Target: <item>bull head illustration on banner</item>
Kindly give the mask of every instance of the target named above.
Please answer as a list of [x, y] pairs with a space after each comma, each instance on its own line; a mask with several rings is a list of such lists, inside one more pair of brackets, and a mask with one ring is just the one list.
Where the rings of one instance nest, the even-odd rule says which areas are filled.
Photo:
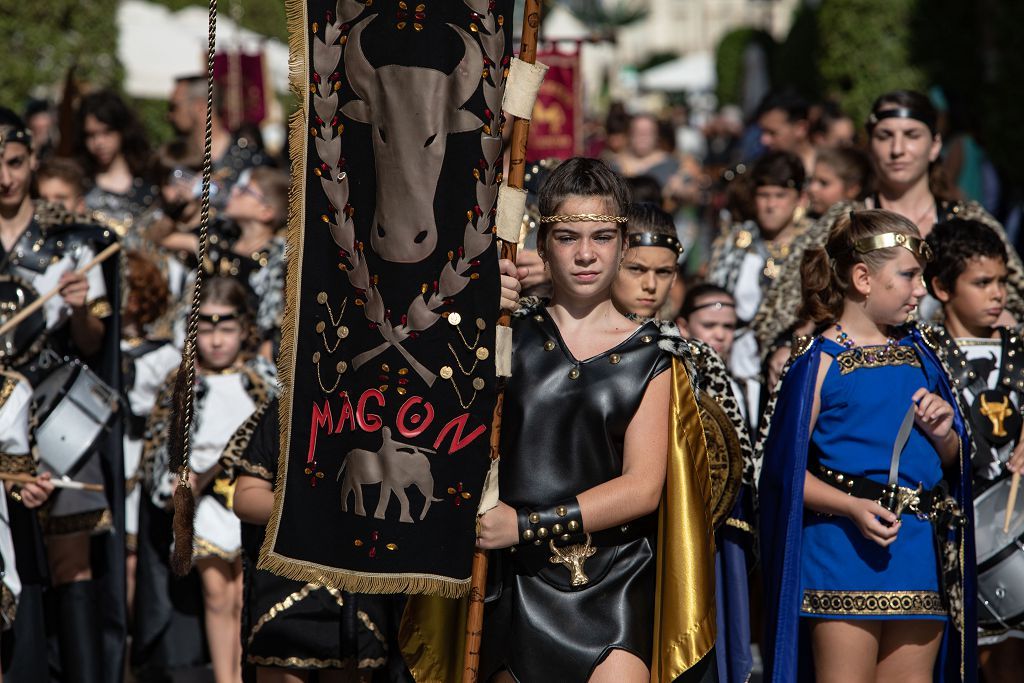
[[376, 254], [387, 261], [409, 263], [421, 261], [434, 252], [437, 242], [437, 229], [434, 217], [433, 202], [445, 155], [448, 134], [477, 130], [484, 124], [476, 115], [461, 108], [480, 85], [481, 49], [469, 34], [452, 24], [448, 24], [461, 38], [465, 48], [464, 57], [450, 74], [424, 67], [392, 65], [373, 67], [362, 50], [362, 33], [376, 15], [364, 20], [351, 29], [345, 52], [345, 73], [355, 94], [360, 98], [343, 105], [342, 112], [353, 120], [372, 125], [371, 137], [376, 165], [376, 207], [371, 232], [371, 243]]

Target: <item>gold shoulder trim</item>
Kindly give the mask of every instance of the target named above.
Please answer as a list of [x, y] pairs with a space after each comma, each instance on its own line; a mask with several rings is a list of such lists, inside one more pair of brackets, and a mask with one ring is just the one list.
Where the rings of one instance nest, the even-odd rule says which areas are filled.
[[911, 347], [882, 345], [876, 346], [858, 347], [841, 352], [835, 357], [840, 370], [842, 376], [859, 369], [906, 365], [917, 367], [922, 367], [915, 350]]
[[791, 353], [791, 358], [795, 358], [801, 356], [809, 350], [814, 340], [814, 337], [810, 335], [796, 336], [793, 341]]
[[111, 305], [106, 297], [100, 297], [93, 300], [87, 304], [88, 312], [94, 317], [102, 319], [110, 316], [114, 312]]
[[0, 410], [5, 405], [16, 388], [19, 380], [12, 376], [7, 376], [5, 371], [3, 378], [2, 384], [0, 384]]

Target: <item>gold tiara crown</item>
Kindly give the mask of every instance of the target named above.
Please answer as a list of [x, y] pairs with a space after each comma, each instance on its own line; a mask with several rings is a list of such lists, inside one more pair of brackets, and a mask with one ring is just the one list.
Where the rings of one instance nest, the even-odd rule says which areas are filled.
[[931, 247], [926, 241], [916, 236], [893, 232], [888, 232], [882, 234], [863, 238], [854, 242], [854, 250], [858, 253], [863, 255], [872, 251], [894, 247], [903, 247], [912, 253], [916, 257], [927, 262], [932, 261], [933, 253]]

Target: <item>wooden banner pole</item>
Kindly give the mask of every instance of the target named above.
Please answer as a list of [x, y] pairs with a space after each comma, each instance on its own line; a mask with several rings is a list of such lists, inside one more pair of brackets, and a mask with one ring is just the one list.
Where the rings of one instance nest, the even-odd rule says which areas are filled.
[[[487, 551], [476, 549], [473, 559], [465, 644], [462, 683], [477, 683], [479, 675], [479, 658], [482, 635], [485, 591], [488, 563]], [[523, 189], [526, 164], [526, 154], [530, 123], [528, 119], [513, 117], [509, 169], [505, 181], [509, 187]], [[521, 47], [517, 58], [533, 65], [536, 61], [536, 57], [541, 11], [539, 0], [525, 0]], [[492, 460], [497, 458], [502, 423], [503, 389], [499, 389], [493, 416], [490, 444]], [[501, 258], [515, 261], [517, 254], [517, 243], [501, 240]], [[511, 314], [503, 311], [499, 318], [498, 325], [510, 327]]]

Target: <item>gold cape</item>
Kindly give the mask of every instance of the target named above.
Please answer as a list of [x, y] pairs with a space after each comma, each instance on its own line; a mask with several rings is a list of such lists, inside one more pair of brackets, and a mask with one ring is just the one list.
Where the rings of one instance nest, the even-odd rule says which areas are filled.
[[[659, 511], [654, 624], [654, 644], [651, 671], [651, 683], [669, 683], [709, 653], [716, 642], [715, 553], [711, 517], [711, 492], [709, 468], [701, 419], [694, 389], [684, 361], [673, 357], [670, 416], [669, 462], [665, 489]], [[417, 595], [411, 596], [403, 618], [399, 636], [402, 653], [417, 683], [461, 683], [468, 597], [459, 600]]]

